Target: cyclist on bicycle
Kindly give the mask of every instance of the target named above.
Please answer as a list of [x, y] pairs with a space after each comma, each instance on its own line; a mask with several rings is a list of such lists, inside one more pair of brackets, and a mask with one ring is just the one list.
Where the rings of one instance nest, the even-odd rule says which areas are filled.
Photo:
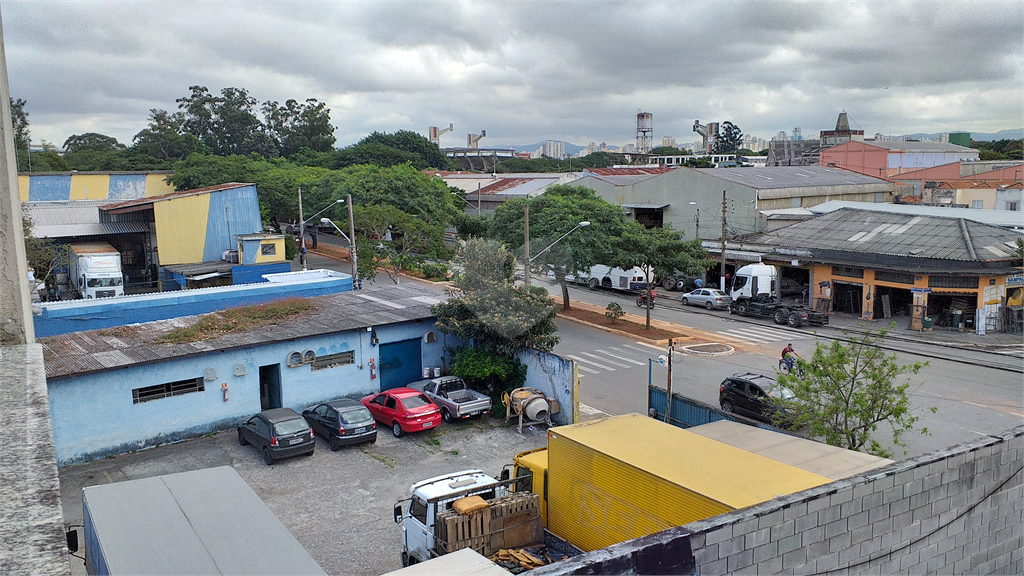
[[800, 358], [799, 354], [795, 352], [792, 343], [789, 343], [782, 351], [782, 360], [786, 363], [787, 371], [792, 371], [794, 364], [794, 356]]

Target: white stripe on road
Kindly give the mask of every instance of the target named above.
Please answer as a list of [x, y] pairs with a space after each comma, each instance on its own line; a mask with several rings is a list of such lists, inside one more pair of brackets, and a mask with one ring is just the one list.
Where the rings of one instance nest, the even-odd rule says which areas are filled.
[[626, 364], [619, 363], [609, 359], [593, 354], [586, 352], [581, 352], [581, 354], [597, 359], [617, 367], [622, 368], [629, 368], [630, 366]]
[[601, 372], [600, 371], [592, 369], [588, 367], [580, 365], [576, 365], [579, 370], [593, 374], [598, 374]]
[[575, 355], [565, 355], [569, 358], [580, 362], [591, 364], [604, 369], [608, 371], [615, 371], [615, 368], [609, 367]]
[[579, 411], [584, 414], [593, 415], [610, 415], [610, 414], [599, 409], [580, 403], [579, 406]]
[[637, 344], [646, 347], [646, 348], [639, 348], [625, 344], [622, 346], [646, 352], [648, 348], [656, 350], [660, 352], [665, 352], [666, 348], [661, 347], [650, 344], [645, 342], [640, 342], [638, 341], [633, 343]]
[[640, 365], [641, 367], [644, 363], [625, 357], [614, 354], [605, 350], [599, 349], [596, 351], [616, 359], [631, 363], [635, 365]]

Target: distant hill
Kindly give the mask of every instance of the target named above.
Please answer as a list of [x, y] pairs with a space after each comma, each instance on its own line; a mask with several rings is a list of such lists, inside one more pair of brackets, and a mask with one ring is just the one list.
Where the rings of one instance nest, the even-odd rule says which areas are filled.
[[[517, 152], [533, 152], [541, 148], [546, 141], [542, 141], [534, 144], [520, 145], [503, 145], [484, 146], [491, 148], [511, 148]], [[572, 156], [576, 154], [580, 151], [586, 148], [586, 146], [580, 146], [567, 142], [562, 141], [565, 152], [567, 155]]]
[[[979, 141], [995, 141], [1007, 139], [1024, 139], [1024, 128], [1002, 130], [995, 133], [978, 133], [970, 132], [971, 139]], [[906, 137], [919, 140], [924, 138], [931, 139], [938, 139], [940, 135], [936, 133], [932, 134], [916, 133], [905, 135]]]

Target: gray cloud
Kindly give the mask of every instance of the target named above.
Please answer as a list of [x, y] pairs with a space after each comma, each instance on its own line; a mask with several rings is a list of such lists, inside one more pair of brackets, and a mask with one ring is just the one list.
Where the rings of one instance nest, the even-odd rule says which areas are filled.
[[1022, 108], [1024, 4], [1017, 2], [865, 2], [292, 2], [4, 2], [4, 38], [12, 97], [26, 99], [33, 138], [60, 144], [71, 134], [96, 130], [127, 142], [145, 126], [149, 108], [173, 109], [192, 84], [204, 85], [216, 92], [227, 86], [244, 87], [259, 101], [316, 98], [329, 104], [340, 146], [354, 142], [372, 131], [417, 130], [454, 121], [457, 130], [442, 140], [445, 145], [462, 145], [467, 132], [489, 131], [483, 144], [529, 143], [547, 139], [620, 144], [633, 140], [637, 109], [654, 113], [655, 141], [668, 134], [682, 142], [694, 140], [692, 121], [733, 121], [745, 131], [765, 138], [800, 125], [807, 136], [833, 126], [837, 112], [845, 109], [868, 134], [963, 130], [987, 132], [1024, 126]]

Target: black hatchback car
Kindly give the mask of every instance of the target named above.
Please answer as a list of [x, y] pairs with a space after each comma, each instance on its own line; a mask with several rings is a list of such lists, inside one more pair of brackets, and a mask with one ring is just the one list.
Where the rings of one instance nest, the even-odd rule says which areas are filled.
[[315, 436], [313, 430], [302, 416], [289, 408], [276, 408], [263, 411], [238, 425], [238, 440], [240, 445], [252, 445], [262, 453], [265, 463], [270, 466], [277, 459], [303, 454], [308, 456], [313, 454], [315, 449]]
[[303, 411], [302, 415], [317, 434], [328, 441], [332, 451], [338, 451], [342, 446], [368, 442], [375, 442], [377, 434], [376, 423], [369, 410], [358, 401], [346, 398], [342, 398], [314, 406]]
[[747, 416], [774, 425], [774, 417], [779, 408], [774, 399], [786, 399], [794, 397], [792, 391], [780, 385], [773, 379], [767, 376], [751, 373], [735, 374], [725, 379], [720, 386], [720, 405], [723, 411]]

